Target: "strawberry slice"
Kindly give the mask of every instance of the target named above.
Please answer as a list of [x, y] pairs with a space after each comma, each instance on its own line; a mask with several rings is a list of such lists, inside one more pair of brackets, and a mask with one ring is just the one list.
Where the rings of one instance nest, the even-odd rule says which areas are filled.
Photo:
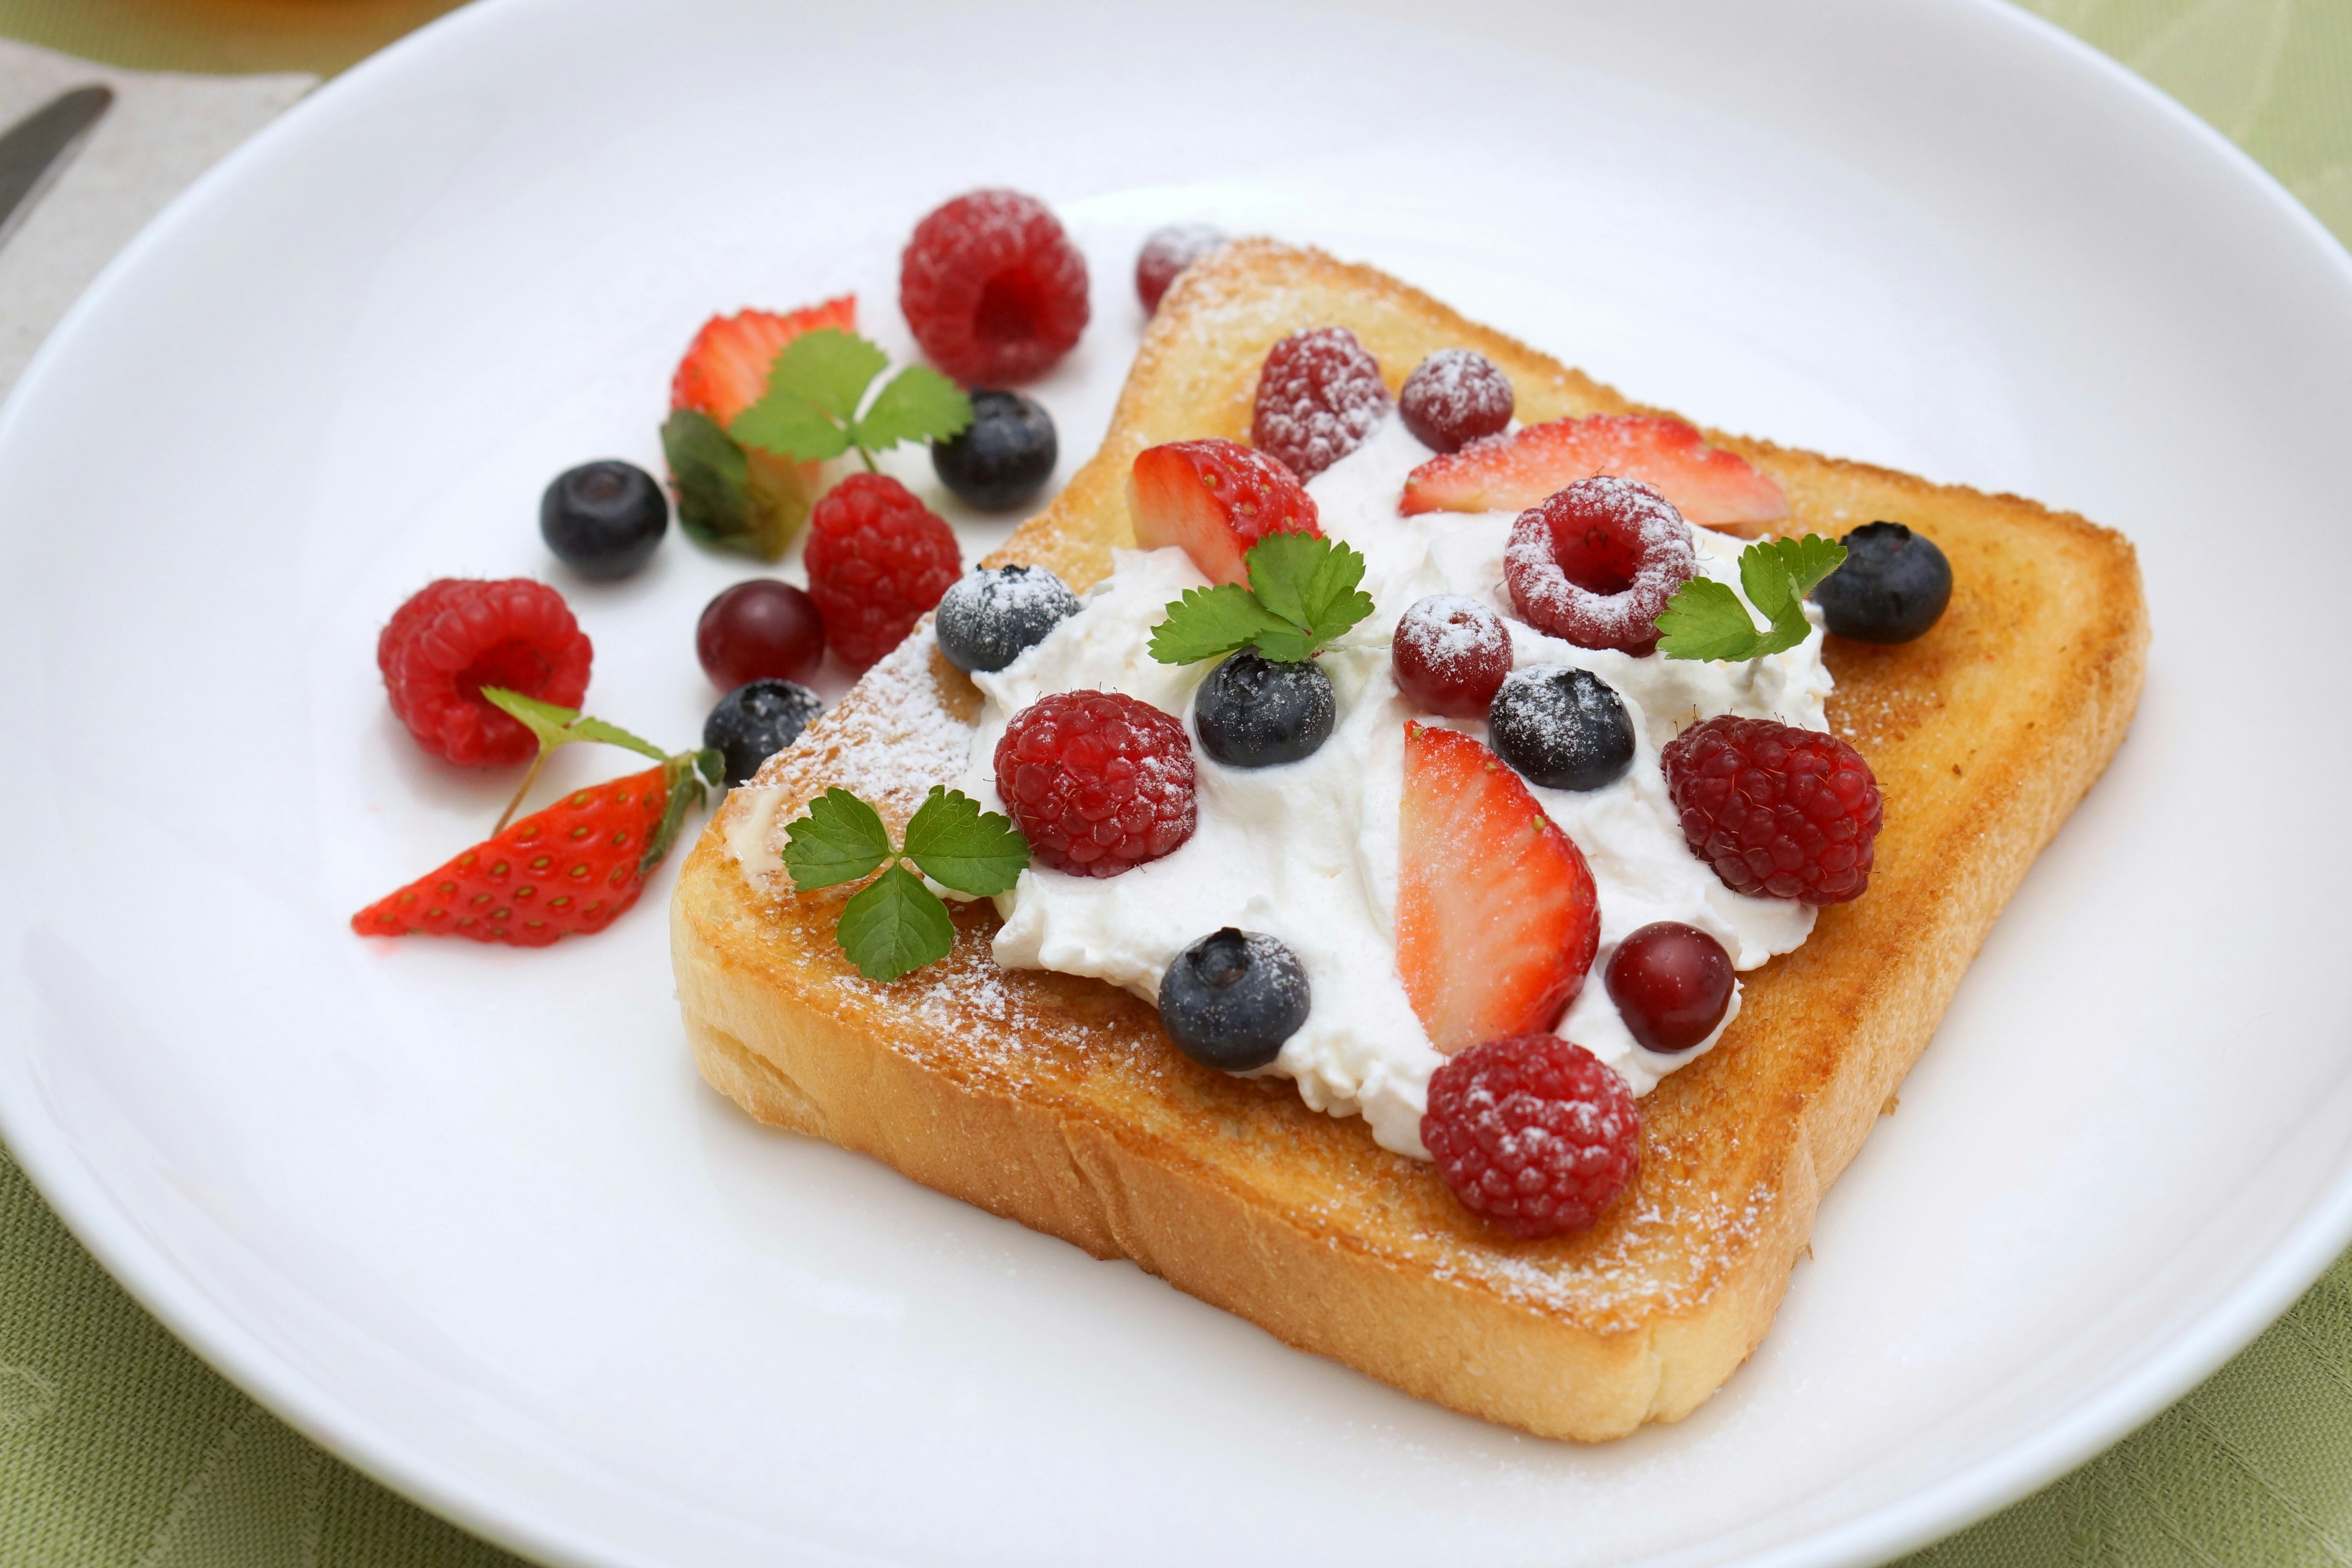
[[819, 464], [802, 463], [738, 442], [728, 431], [729, 423], [764, 394], [773, 360], [791, 341], [819, 327], [855, 331], [856, 297], [845, 296], [786, 314], [747, 309], [732, 316], [712, 317], [699, 331], [673, 375], [670, 415], [661, 432], [681, 526], [703, 543], [736, 548], [769, 560], [778, 559], [808, 515], [820, 486]]
[[351, 917], [353, 931], [368, 936], [446, 935], [520, 947], [548, 946], [564, 935], [599, 932], [636, 901], [649, 876], [675, 840], [688, 806], [703, 798], [690, 753], [659, 766], [574, 793], [551, 806], [529, 816]]
[[1428, 511], [1523, 511], [1573, 483], [1600, 474], [1638, 480], [1659, 491], [1694, 525], [1734, 529], [1773, 522], [1789, 516], [1786, 499], [1777, 483], [1735, 454], [1706, 446], [1696, 427], [1678, 419], [1644, 416], [1595, 415], [1527, 426], [1512, 436], [1496, 436], [1420, 465], [1406, 479], [1401, 510], [1407, 515]]
[[1171, 443], [1149, 448], [1136, 458], [1129, 475], [1129, 505], [1137, 540], [1144, 549], [1181, 545], [1213, 584], [1247, 584], [1244, 552], [1260, 539], [1271, 533], [1288, 531], [1321, 537], [1316, 503], [1288, 468], [1268, 455], [1230, 440], [1214, 438]]
[[1522, 780], [1483, 743], [1457, 731], [1409, 722], [1406, 727], [1396, 921], [1397, 960], [1408, 997], [1434, 1045], [1450, 1055], [1484, 1041], [1549, 1030], [1580, 991], [1598, 949], [1599, 919], [1595, 884], [1581, 852], [1546, 816]]

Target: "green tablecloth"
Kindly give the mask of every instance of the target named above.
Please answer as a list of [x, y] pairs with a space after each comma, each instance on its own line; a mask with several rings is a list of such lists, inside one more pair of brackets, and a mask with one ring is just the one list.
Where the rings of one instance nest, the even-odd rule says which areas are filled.
[[[209, 1370], [137, 1307], [68, 1237], [12, 1162], [0, 1153], [0, 1564], [162, 1568], [360, 1568], [374, 1564], [457, 1568], [515, 1562], [410, 1505], [310, 1445]], [[1912, 1568], [2031, 1568], [2034, 1565], [2352, 1564], [2352, 1257], [2346, 1258], [2276, 1326], [2203, 1386], [2097, 1460], [2010, 1510], [1909, 1561]], [[2352, 0], [2037, 0], [2036, 8], [2144, 74], [2249, 149], [2339, 235], [2352, 241]], [[198, 70], [334, 69], [451, 3], [439, 0], [0, 0], [0, 33], [133, 67]]]

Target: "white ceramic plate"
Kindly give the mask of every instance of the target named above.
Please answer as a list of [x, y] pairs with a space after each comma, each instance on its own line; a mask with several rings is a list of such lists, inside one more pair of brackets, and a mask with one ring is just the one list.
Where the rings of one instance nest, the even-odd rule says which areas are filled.
[[[181, 1335], [303, 1429], [436, 1508], [519, 1548], [567, 1563], [1857, 1563], [1935, 1536], [2055, 1475], [2165, 1405], [2258, 1330], [2352, 1237], [2352, 970], [2338, 952], [2352, 837], [2297, 818], [2348, 771], [2336, 638], [2352, 578], [2342, 507], [2341, 416], [2352, 404], [2352, 275], [2340, 250], [2252, 165], [2148, 89], [2018, 11], [1955, 0], [1450, 7], [1443, 31], [1386, 9], [957, 10], [512, 0], [457, 15], [325, 89], [204, 182], [123, 257], [52, 341], [0, 421], [0, 1122], [73, 1229]], [[2124, 752], [2008, 910], [1902, 1099], [1833, 1194], [1767, 1344], [1694, 1418], [1601, 1449], [1542, 1443], [1413, 1402], [1163, 1287], [905, 1183], [870, 1161], [755, 1128], [695, 1079], [672, 1005], [659, 889], [612, 934], [535, 954], [352, 938], [346, 913], [476, 837], [505, 785], [426, 766], [387, 718], [371, 661], [377, 626], [431, 575], [542, 574], [563, 586], [598, 645], [593, 710], [681, 745], [711, 700], [689, 652], [695, 610], [742, 568], [672, 540], [645, 577], [613, 588], [569, 580], [539, 546], [533, 505], [550, 475], [597, 454], [653, 462], [668, 369], [707, 312], [859, 290], [869, 328], [904, 353], [890, 279], [905, 233], [937, 199], [983, 182], [1055, 201], [1094, 262], [1096, 323], [1043, 392], [1073, 463], [1095, 443], [1139, 328], [1128, 268], [1150, 226], [1202, 216], [1367, 257], [1627, 389], [1716, 423], [2081, 509], [2139, 542], [2158, 632], [2145, 705]], [[565, 758], [566, 778], [627, 766], [620, 753]]]

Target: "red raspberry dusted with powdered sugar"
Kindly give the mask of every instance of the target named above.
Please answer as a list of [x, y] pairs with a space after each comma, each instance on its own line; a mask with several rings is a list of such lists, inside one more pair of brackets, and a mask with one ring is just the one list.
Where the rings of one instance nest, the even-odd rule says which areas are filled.
[[1414, 602], [1399, 620], [1391, 643], [1392, 673], [1402, 694], [1426, 711], [1458, 718], [1484, 718], [1497, 690], [1514, 666], [1510, 636], [1500, 616], [1478, 600], [1459, 595], [1432, 595]]
[[1869, 766], [1853, 748], [1832, 735], [1767, 721], [1723, 715], [1692, 726], [1667, 744], [1661, 758], [1667, 785], [1689, 847], [1735, 892], [1821, 905], [1849, 901], [1866, 890], [1883, 815], [1882, 796]]
[[1195, 770], [1191, 740], [1180, 720], [1121, 692], [1077, 691], [1049, 695], [1014, 715], [992, 754], [998, 794], [1038, 862], [1071, 875], [1108, 878], [1169, 854], [1190, 838], [1196, 824]]
[[1432, 1078], [1421, 1134], [1448, 1187], [1468, 1207], [1519, 1239], [1539, 1239], [1585, 1228], [1593, 1223], [1632, 1183], [1639, 1164], [1640, 1110], [1625, 1080], [1583, 1047], [1548, 1033], [1494, 1039], [1471, 1047], [1440, 1067]]
[[857, 473], [844, 479], [817, 502], [811, 515], [804, 556], [811, 595], [822, 616], [826, 642], [845, 665], [861, 671], [893, 648], [961, 575], [960, 551], [951, 529], [893, 477]]
[[1638, 657], [1653, 652], [1659, 636], [1654, 623], [1675, 592], [1696, 574], [1696, 561], [1690, 526], [1665, 498], [1643, 483], [1597, 476], [1570, 485], [1519, 516], [1513, 528], [1505, 557], [1505, 574], [1515, 605], [1527, 623], [1581, 647], [1619, 649]]
[[566, 708], [577, 708], [588, 685], [593, 648], [559, 593], [536, 581], [440, 579], [404, 601], [379, 635], [378, 662], [393, 710], [423, 749], [453, 763], [476, 767], [521, 763], [535, 754], [539, 743], [522, 724], [479, 696], [483, 687], [505, 689]]
[[1515, 392], [1504, 373], [1484, 355], [1466, 349], [1446, 349], [1429, 355], [1407, 378], [1398, 395], [1399, 413], [1408, 429], [1423, 444], [1440, 453], [1453, 453], [1476, 439], [1498, 434], [1508, 426], [1515, 411]]
[[1147, 314], [1154, 313], [1166, 291], [1185, 268], [1225, 242], [1226, 235], [1213, 226], [1201, 222], [1169, 225], [1153, 231], [1139, 252], [1135, 279], [1138, 296]]
[[1083, 257], [1049, 208], [1033, 196], [1008, 190], [982, 189], [954, 198], [923, 218], [901, 257], [900, 303], [910, 330], [926, 354], [945, 373], [966, 386], [996, 385], [1034, 378], [1052, 367], [1076, 343], [1089, 318], [1087, 267]]
[[1305, 483], [1358, 447], [1388, 413], [1392, 404], [1376, 360], [1349, 329], [1326, 327], [1294, 333], [1274, 345], [1265, 358], [1255, 394], [1251, 443], [1283, 462]]

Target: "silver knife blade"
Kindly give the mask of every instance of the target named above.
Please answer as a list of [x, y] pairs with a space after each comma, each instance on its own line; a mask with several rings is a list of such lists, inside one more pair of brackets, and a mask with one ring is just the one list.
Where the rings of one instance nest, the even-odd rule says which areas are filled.
[[68, 91], [17, 122], [0, 137], [0, 245], [5, 245], [16, 227], [65, 166], [69, 153], [110, 107], [115, 95], [104, 85], [91, 85]]

